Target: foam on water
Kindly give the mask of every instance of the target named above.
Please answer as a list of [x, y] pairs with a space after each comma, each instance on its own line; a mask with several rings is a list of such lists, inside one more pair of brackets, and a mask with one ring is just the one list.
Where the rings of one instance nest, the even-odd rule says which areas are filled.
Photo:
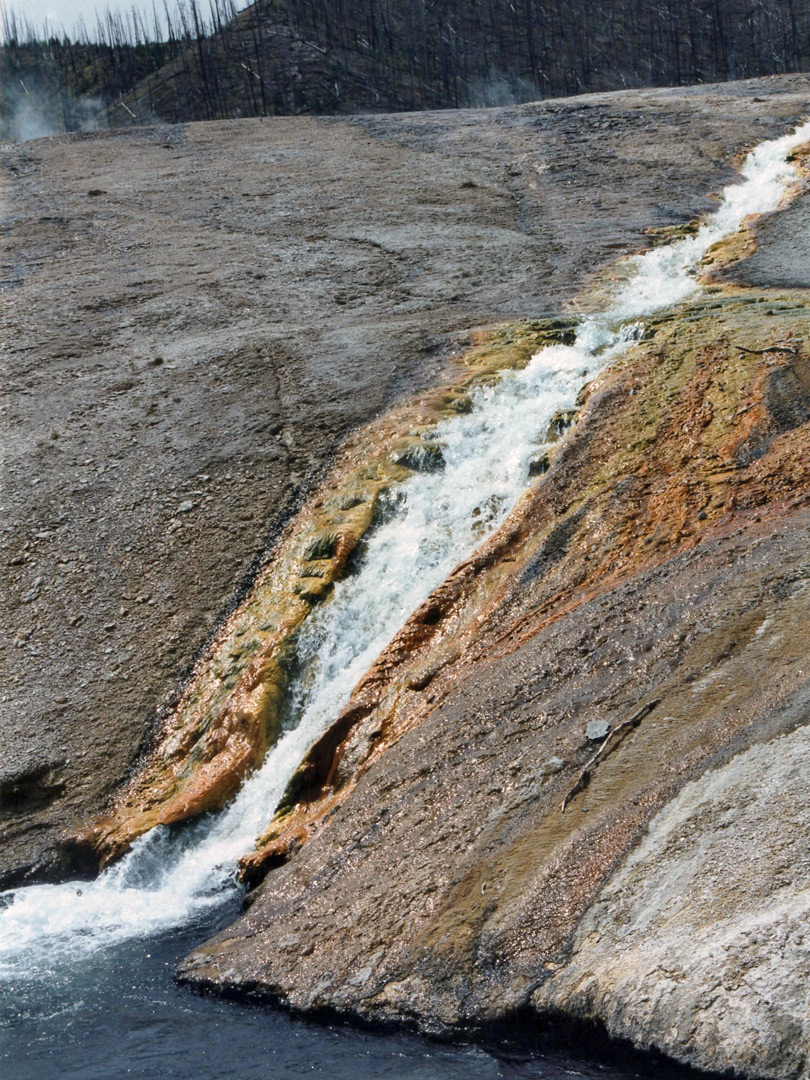
[[300, 674], [291, 692], [293, 723], [226, 810], [177, 832], [159, 828], [136, 841], [128, 855], [94, 881], [26, 887], [0, 897], [0, 977], [16, 979], [38, 978], [83, 954], [132, 937], [151, 935], [187, 922], [222, 902], [224, 891], [236, 888], [234, 866], [269, 820], [289, 778], [310, 745], [343, 707], [356, 683], [413, 610], [486, 535], [499, 526], [528, 483], [530, 461], [542, 448], [543, 432], [558, 409], [571, 408], [582, 386], [639, 336], [639, 320], [696, 292], [698, 263], [715, 242], [736, 232], [747, 216], [777, 209], [797, 171], [786, 158], [810, 138], [810, 121], [794, 133], [760, 145], [745, 159], [741, 182], [725, 189], [718, 209], [693, 236], [629, 259], [632, 275], [604, 311], [581, 322], [574, 345], [549, 347], [536, 354], [524, 370], [505, 374], [497, 384], [476, 391], [471, 413], [442, 423], [434, 434], [442, 447], [446, 467], [434, 473], [418, 473], [401, 486], [388, 518], [370, 537], [358, 572], [336, 585], [332, 600], [313, 611], [296, 644]]

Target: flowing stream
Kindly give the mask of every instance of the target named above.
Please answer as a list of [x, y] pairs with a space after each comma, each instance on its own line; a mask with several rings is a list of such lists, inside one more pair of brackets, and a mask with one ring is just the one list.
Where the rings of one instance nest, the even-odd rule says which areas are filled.
[[573, 345], [547, 347], [534, 356], [524, 370], [505, 373], [496, 384], [476, 390], [471, 413], [444, 421], [435, 431], [446, 464], [440, 471], [417, 473], [401, 486], [386, 518], [370, 536], [357, 571], [335, 586], [333, 598], [313, 611], [296, 642], [298, 676], [292, 688], [287, 730], [228, 808], [176, 832], [158, 828], [136, 841], [129, 854], [94, 881], [32, 886], [0, 895], [0, 985], [12, 1007], [0, 1022], [9, 1033], [23, 1008], [36, 1010], [37, 987], [67, 985], [82, 972], [103, 970], [99, 955], [117, 956], [122, 944], [159, 939], [173, 928], [215, 921], [239, 896], [234, 864], [268, 822], [290, 776], [313, 741], [338, 714], [355, 684], [410, 614], [465, 556], [502, 522], [529, 482], [529, 462], [542, 451], [544, 432], [557, 410], [571, 408], [582, 386], [639, 337], [645, 317], [688, 298], [700, 288], [696, 277], [701, 259], [713, 244], [737, 231], [747, 216], [777, 209], [797, 173], [789, 154], [810, 139], [810, 120], [792, 134], [761, 144], [745, 159], [741, 181], [725, 188], [717, 211], [691, 236], [627, 260], [629, 275], [602, 312], [581, 321]]

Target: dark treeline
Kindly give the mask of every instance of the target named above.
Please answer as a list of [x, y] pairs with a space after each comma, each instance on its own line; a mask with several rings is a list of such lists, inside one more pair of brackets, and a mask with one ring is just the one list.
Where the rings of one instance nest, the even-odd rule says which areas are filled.
[[[148, 119], [126, 105], [125, 97], [136, 95], [139, 83], [186, 53], [198, 41], [212, 37], [237, 15], [234, 0], [218, 0], [204, 18], [196, 0], [175, 10], [165, 1], [160, 13], [153, 5], [150, 18], [134, 6], [126, 15], [107, 11], [90, 30], [82, 21], [71, 38], [66, 32], [41, 34], [26, 17], [19, 17], [13, 9], [4, 8], [2, 18], [2, 48], [0, 52], [0, 131], [3, 137], [14, 137], [16, 129], [26, 124], [59, 131]], [[190, 85], [184, 92], [194, 93]]]
[[810, 67], [810, 6], [800, 0], [516, 0], [261, 0], [237, 14], [231, 0], [211, 0], [204, 9], [197, 0], [190, 0], [173, 16], [167, 8], [147, 19], [135, 12], [125, 19], [108, 15], [93, 32], [38, 41], [30, 26], [4, 20], [3, 85], [17, 95], [35, 70], [71, 128], [71, 102], [82, 95], [97, 99], [109, 123], [120, 124], [158, 118], [171, 121], [253, 115], [416, 109], [497, 103], [620, 88], [707, 82], [796, 71]]

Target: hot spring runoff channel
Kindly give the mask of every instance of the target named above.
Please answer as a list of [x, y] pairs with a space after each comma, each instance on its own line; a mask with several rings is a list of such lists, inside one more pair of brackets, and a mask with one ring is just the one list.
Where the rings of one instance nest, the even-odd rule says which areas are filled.
[[[572, 407], [582, 386], [640, 337], [644, 318], [697, 292], [699, 263], [711, 245], [737, 231], [747, 216], [777, 209], [797, 172], [788, 157], [810, 138], [810, 120], [793, 133], [759, 145], [744, 161], [741, 181], [725, 188], [718, 209], [692, 236], [627, 260], [630, 276], [603, 311], [580, 322], [573, 346], [554, 345], [538, 352], [523, 371], [505, 373], [497, 384], [476, 390], [471, 413], [445, 421], [435, 430], [446, 465], [440, 472], [416, 474], [401, 485], [393, 514], [371, 534], [360, 569], [335, 586], [332, 599], [313, 611], [295, 642], [300, 675], [290, 694], [296, 719], [226, 810], [176, 833], [159, 827], [137, 840], [128, 854], [94, 881], [32, 886], [0, 895], [0, 1031], [8, 1076], [53, 1075], [35, 1071], [38, 1052], [44, 1064], [69, 1035], [92, 1047], [94, 1024], [116, 1018], [105, 1042], [111, 1053], [125, 1053], [147, 1029], [157, 1041], [192, 1022], [197, 1010], [215, 1010], [223, 1027], [268, 1023], [250, 1012], [198, 1001], [173, 988], [156, 957], [175, 956], [178, 941], [186, 950], [201, 933], [209, 934], [224, 912], [233, 917], [239, 893], [234, 865], [267, 823], [291, 775], [308, 748], [336, 716], [354, 686], [409, 615], [482, 540], [482, 530], [496, 530], [528, 484], [530, 461], [542, 446], [540, 435], [558, 410]], [[401, 1059], [394, 1076], [496, 1076], [500, 1072], [476, 1072], [469, 1060], [458, 1074], [450, 1056], [411, 1068]], [[216, 1072], [207, 1072], [201, 1060], [192, 1075], [253, 1075], [244, 1063], [232, 1074], [219, 1061]], [[301, 1072], [272, 1072], [272, 1054], [256, 1076], [295, 1076]], [[118, 1075], [155, 1075], [135, 1057], [132, 1070]], [[308, 1032], [319, 1045], [327, 1037], [276, 1019], [285, 1028]], [[368, 1067], [376, 1076], [386, 1076], [384, 1063], [375, 1057]], [[91, 1070], [68, 1074], [60, 1056], [61, 1075], [108, 1076]], [[194, 1055], [209, 1053], [194, 1034]], [[150, 1006], [145, 986], [160, 986]], [[220, 1040], [213, 1040], [211, 1061], [220, 1057]], [[119, 1024], [125, 1027], [111, 1047], [109, 1041]], [[343, 1042], [364, 1038], [343, 1033]]]

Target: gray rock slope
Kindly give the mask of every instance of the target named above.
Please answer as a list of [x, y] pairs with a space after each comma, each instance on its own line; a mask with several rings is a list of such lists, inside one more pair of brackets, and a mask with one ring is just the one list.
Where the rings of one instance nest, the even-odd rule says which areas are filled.
[[[808, 1076], [810, 955], [810, 796], [807, 780], [810, 731], [805, 727], [752, 748], [683, 790], [651, 823], [648, 835], [599, 896], [576, 932], [569, 964], [534, 995], [534, 1006], [602, 1020], [610, 1033], [644, 1046], [654, 1045], [695, 1066], [765, 1077], [791, 1078]], [[810, 718], [810, 690], [807, 685], [786, 706], [805, 726]]]

